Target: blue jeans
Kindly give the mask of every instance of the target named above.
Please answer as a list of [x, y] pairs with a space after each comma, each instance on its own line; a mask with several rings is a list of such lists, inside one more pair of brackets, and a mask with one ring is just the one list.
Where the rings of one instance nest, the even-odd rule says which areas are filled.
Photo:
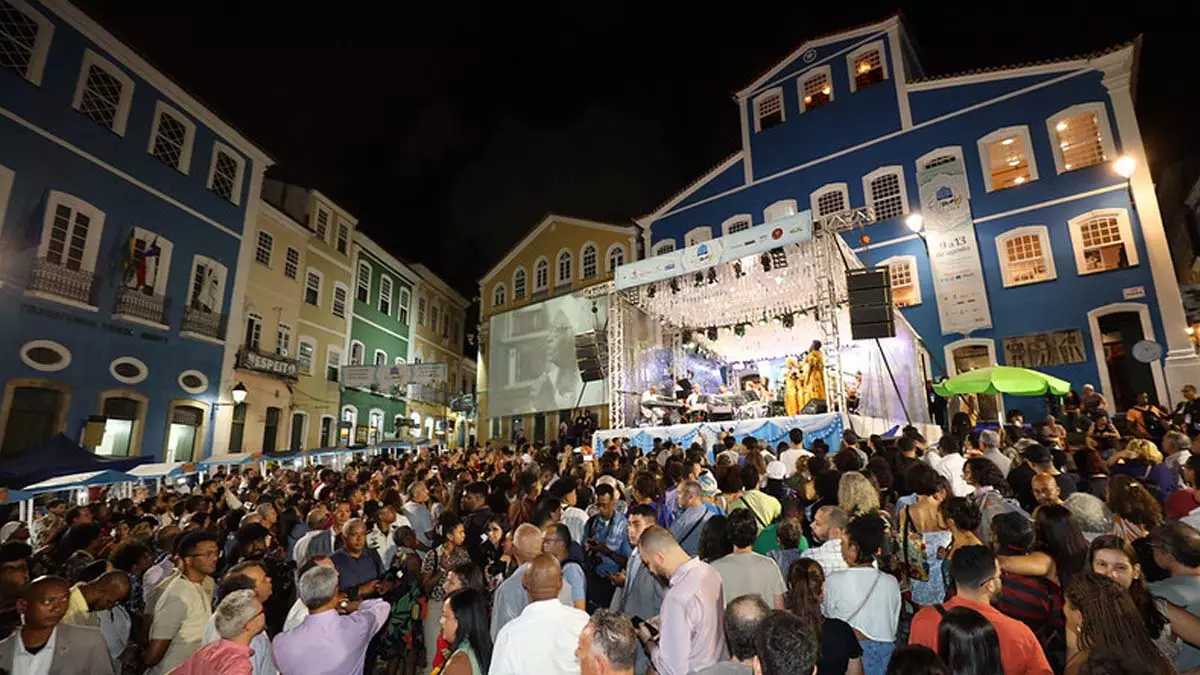
[[882, 642], [867, 640], [860, 640], [859, 643], [863, 651], [862, 662], [865, 675], [886, 675], [891, 656], [895, 646], [893, 642]]

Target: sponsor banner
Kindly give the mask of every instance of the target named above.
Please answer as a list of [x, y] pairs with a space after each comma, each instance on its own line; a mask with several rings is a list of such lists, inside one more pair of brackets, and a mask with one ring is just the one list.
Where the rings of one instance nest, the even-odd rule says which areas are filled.
[[447, 381], [447, 363], [433, 363], [431, 364], [408, 364], [360, 366], [343, 366], [340, 370], [341, 384], [346, 387], [388, 389], [394, 386], [405, 388], [408, 384], [435, 385]]
[[617, 267], [614, 283], [616, 289], [621, 290], [675, 277], [687, 273], [704, 270], [724, 262], [731, 262], [789, 244], [810, 240], [813, 235], [813, 224], [811, 212], [807, 210], [797, 214], [752, 227], [746, 230], [700, 243], [690, 247]]
[[918, 171], [917, 178], [941, 327], [943, 334], [969, 334], [974, 331], [991, 328], [992, 324], [980, 257], [970, 209], [965, 168], [959, 160], [954, 160]]

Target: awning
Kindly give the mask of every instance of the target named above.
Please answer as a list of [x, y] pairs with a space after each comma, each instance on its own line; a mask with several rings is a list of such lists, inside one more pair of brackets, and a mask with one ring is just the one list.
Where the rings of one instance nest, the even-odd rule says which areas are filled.
[[174, 462], [172, 463], [153, 463], [140, 465], [127, 471], [129, 475], [144, 479], [152, 479], [174, 477], [196, 473], [201, 469], [194, 463]]
[[46, 480], [25, 487], [23, 491], [35, 494], [54, 491], [63, 491], [103, 485], [132, 482], [137, 482], [138, 478], [127, 473], [110, 470], [103, 470], [66, 475]]

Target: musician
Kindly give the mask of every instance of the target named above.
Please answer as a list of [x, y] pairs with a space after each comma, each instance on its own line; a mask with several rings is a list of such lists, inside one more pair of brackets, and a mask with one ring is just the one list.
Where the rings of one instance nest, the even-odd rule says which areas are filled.
[[677, 380], [675, 389], [678, 400], [683, 401], [691, 395], [693, 388], [690, 380], [694, 377], [693, 372], [689, 370], [686, 374], [686, 376]]
[[827, 399], [826, 394], [824, 363], [820, 341], [814, 340], [804, 360], [804, 369], [805, 373], [801, 398], [804, 405], [811, 401], [818, 401], [825, 403]]
[[687, 397], [685, 403], [689, 411], [696, 408], [699, 403], [699, 398], [701, 395], [701, 389], [700, 385], [692, 385], [691, 392]]
[[661, 424], [663, 414], [661, 409], [657, 409], [650, 406], [648, 404], [658, 399], [658, 391], [657, 386], [651, 385], [647, 391], [642, 394], [641, 401], [642, 403], [640, 412], [643, 418], [649, 420], [653, 426], [657, 426]]
[[783, 375], [785, 383], [785, 394], [784, 399], [785, 411], [788, 416], [798, 415], [803, 406], [801, 405], [803, 375], [799, 363], [795, 357], [789, 355], [785, 360]]

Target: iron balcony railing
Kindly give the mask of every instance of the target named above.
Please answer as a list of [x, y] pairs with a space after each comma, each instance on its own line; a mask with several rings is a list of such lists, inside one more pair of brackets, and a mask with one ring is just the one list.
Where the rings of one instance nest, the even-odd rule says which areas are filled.
[[33, 261], [27, 290], [55, 295], [69, 300], [92, 305], [96, 285], [97, 275], [89, 271], [81, 269], [72, 269], [62, 264], [43, 258], [37, 258]]
[[185, 311], [181, 331], [202, 335], [217, 339], [222, 339], [223, 314], [215, 313], [189, 306]]
[[169, 299], [164, 296], [146, 292], [142, 289], [123, 287], [118, 289], [114, 313], [140, 319], [158, 324], [166, 324], [169, 305]]
[[447, 393], [444, 389], [430, 385], [424, 385], [410, 384], [408, 387], [408, 398], [427, 403], [444, 406], [448, 404], [448, 397]]

